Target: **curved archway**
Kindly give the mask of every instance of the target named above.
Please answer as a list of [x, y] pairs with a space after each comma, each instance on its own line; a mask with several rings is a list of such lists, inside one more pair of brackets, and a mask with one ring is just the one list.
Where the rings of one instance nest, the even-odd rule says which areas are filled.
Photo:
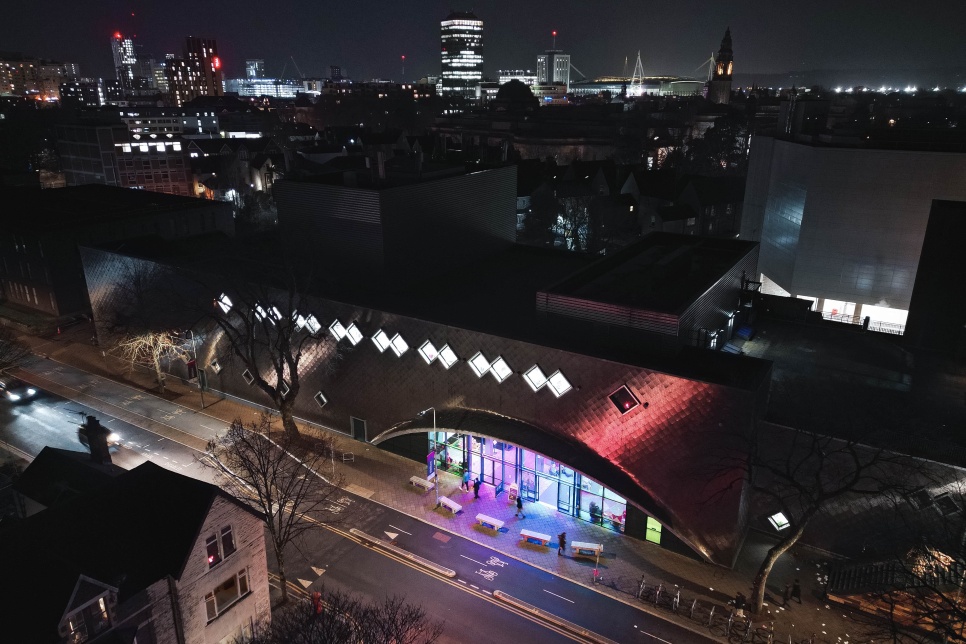
[[[705, 560], [714, 561], [681, 530], [676, 529], [672, 514], [626, 472], [585, 445], [562, 441], [559, 435], [554, 435], [532, 424], [510, 417], [484, 410], [450, 408], [436, 410], [435, 426], [437, 431], [455, 432], [494, 439], [517, 445], [558, 462], [581, 473], [615, 492], [642, 511], [657, 520], [670, 532]], [[370, 440], [375, 446], [397, 436], [434, 431], [430, 415], [396, 423]]]

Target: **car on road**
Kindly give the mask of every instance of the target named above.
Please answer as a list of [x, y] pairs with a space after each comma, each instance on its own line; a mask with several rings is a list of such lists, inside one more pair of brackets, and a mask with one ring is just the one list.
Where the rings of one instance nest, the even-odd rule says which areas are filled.
[[[121, 438], [119, 434], [115, 432], [110, 432], [107, 437], [107, 442], [109, 450], [115, 451], [119, 446]], [[90, 449], [90, 446], [87, 434], [83, 426], [78, 429], [78, 437], [79, 441], [85, 448]]]
[[20, 402], [25, 402], [33, 398], [37, 393], [37, 389], [18, 379], [13, 377], [0, 377], [0, 393], [7, 401], [15, 403]]

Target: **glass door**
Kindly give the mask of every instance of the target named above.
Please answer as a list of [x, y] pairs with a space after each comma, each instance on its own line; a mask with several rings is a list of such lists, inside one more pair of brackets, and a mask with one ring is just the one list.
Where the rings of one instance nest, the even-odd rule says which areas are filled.
[[573, 514], [574, 500], [574, 487], [568, 483], [559, 480], [557, 487], [557, 510], [568, 514]]

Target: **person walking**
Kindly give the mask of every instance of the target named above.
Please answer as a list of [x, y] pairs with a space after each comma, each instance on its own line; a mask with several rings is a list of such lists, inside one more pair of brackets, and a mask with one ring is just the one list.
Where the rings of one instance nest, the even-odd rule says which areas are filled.
[[795, 579], [792, 588], [791, 593], [791, 597], [797, 600], [799, 604], [802, 604], [801, 597], [801, 588], [799, 579]]
[[782, 607], [787, 606], [791, 597], [791, 585], [787, 582], [784, 587], [782, 598], [783, 597]]
[[558, 556], [563, 555], [566, 548], [566, 543], [567, 537], [566, 532], [563, 532], [558, 535]]
[[480, 478], [478, 478], [474, 481], [473, 486], [474, 494], [475, 498], [479, 499], [479, 491], [481, 486], [481, 482]]
[[461, 488], [468, 492], [470, 489], [470, 482], [471, 476], [468, 467], [464, 471], [462, 479]]
[[522, 497], [518, 495], [516, 499], [516, 504], [517, 510], [514, 516], [520, 516], [525, 519], [525, 515], [523, 512], [523, 504]]

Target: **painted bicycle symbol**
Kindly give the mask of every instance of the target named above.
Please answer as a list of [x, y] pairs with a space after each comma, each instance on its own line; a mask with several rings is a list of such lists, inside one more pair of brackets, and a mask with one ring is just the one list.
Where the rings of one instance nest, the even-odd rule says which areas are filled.
[[503, 561], [495, 556], [491, 556], [487, 561], [487, 565], [505, 567], [509, 563], [504, 561]]
[[497, 572], [490, 570], [481, 569], [475, 572], [488, 581], [492, 582], [498, 574]]

